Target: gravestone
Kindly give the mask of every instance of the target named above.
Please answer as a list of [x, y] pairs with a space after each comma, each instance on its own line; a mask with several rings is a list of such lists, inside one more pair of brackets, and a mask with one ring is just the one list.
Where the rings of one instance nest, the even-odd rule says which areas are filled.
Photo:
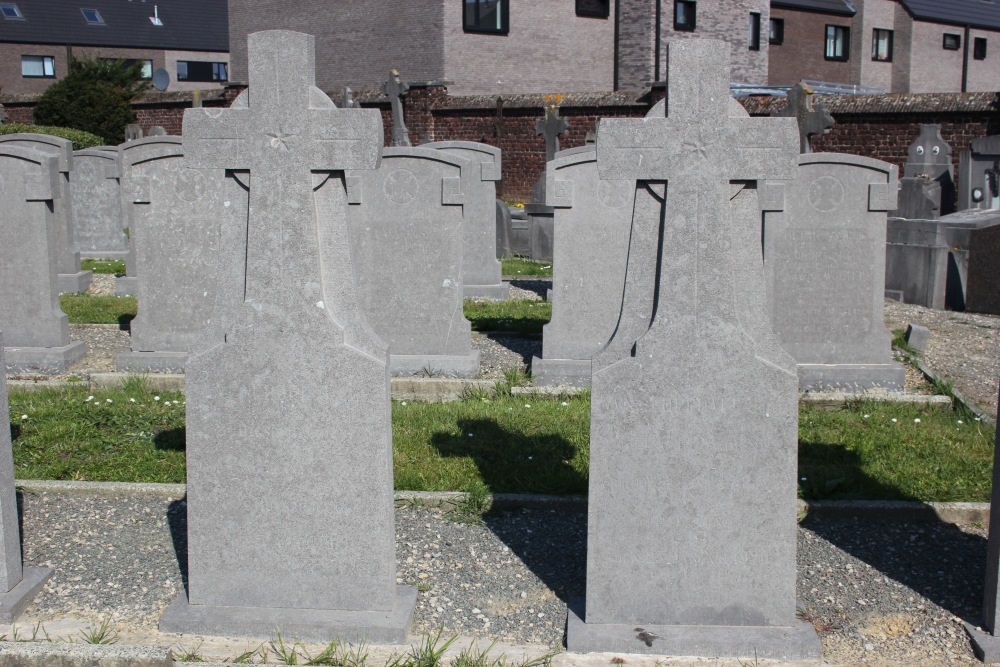
[[137, 124], [127, 124], [125, 130], [125, 141], [128, 142], [134, 141], [143, 138], [144, 134], [141, 126]]
[[813, 100], [814, 91], [801, 82], [788, 89], [786, 105], [782, 110], [771, 114], [777, 117], [792, 117], [796, 119], [799, 131], [800, 153], [811, 153], [810, 139], [812, 135], [829, 133], [836, 122], [821, 102], [814, 105]]
[[886, 212], [896, 207], [898, 171], [894, 165], [864, 157], [835, 153], [801, 154], [795, 181], [785, 186], [784, 209], [764, 213], [764, 265], [770, 322], [781, 345], [797, 362], [800, 389], [856, 392], [874, 388], [903, 391], [906, 371], [892, 359], [891, 335], [885, 327], [883, 315], [885, 287]]
[[121, 202], [120, 181], [117, 150], [112, 151], [105, 148], [79, 150], [74, 153], [74, 169], [71, 187], [75, 217], [75, 245], [83, 257], [106, 259], [127, 259], [129, 239], [124, 230]]
[[57, 224], [55, 249], [59, 291], [67, 293], [81, 293], [86, 291], [92, 279], [92, 272], [81, 270], [79, 251], [75, 247], [74, 215], [70, 185], [72, 172], [74, 168], [72, 141], [50, 135], [27, 133], [0, 135], [0, 143], [34, 149], [57, 157], [60, 176], [57, 183], [58, 195], [53, 200]]
[[[187, 413], [187, 502], [188, 588], [160, 617], [161, 631], [220, 635], [272, 636], [276, 628], [299, 640], [403, 643], [416, 598], [415, 588], [396, 585], [388, 351], [364, 320], [356, 293], [343, 170], [378, 168], [383, 132], [377, 110], [339, 109], [314, 84], [314, 37], [289, 31], [266, 31], [248, 36], [249, 87], [227, 108], [186, 109], [183, 125], [185, 163], [189, 168], [241, 170], [249, 186], [248, 216], [238, 229], [224, 227], [219, 263], [223, 286], [217, 306], [226, 341], [190, 357], [186, 367]], [[314, 210], [314, 189], [319, 187], [327, 217], [320, 225]]]
[[63, 221], [57, 218], [55, 201], [63, 195], [62, 176], [58, 156], [4, 142], [0, 146], [0, 199], [4, 212], [0, 219], [0, 319], [4, 326], [6, 371], [10, 373], [61, 373], [86, 354], [86, 345], [79, 341], [70, 341], [67, 316], [61, 311], [56, 264], [58, 227]]
[[132, 272], [136, 277], [137, 315], [131, 322], [130, 349], [118, 355], [116, 365], [118, 371], [183, 371], [189, 353], [223, 338], [214, 314], [219, 287], [214, 260], [219, 252], [222, 225], [240, 225], [240, 218], [246, 219], [247, 196], [243, 185], [233, 176], [227, 177], [222, 169], [190, 169], [184, 166], [181, 138], [154, 136], [129, 143], [123, 150], [122, 163], [126, 187], [124, 201], [131, 230]]
[[[371, 328], [390, 348], [390, 371], [395, 375], [414, 375], [428, 370], [457, 377], [473, 377], [479, 373], [479, 352], [472, 347], [471, 326], [463, 311], [463, 270], [466, 218], [462, 215], [475, 191], [474, 182], [480, 176], [480, 165], [442, 151], [411, 147], [383, 149], [381, 167], [348, 172], [348, 217], [351, 226], [353, 255], [362, 312]], [[331, 203], [326, 196], [334, 189], [317, 190], [317, 208], [321, 224], [329, 216], [335, 220], [339, 212], [335, 200]]]
[[408, 147], [412, 146], [404, 120], [403, 97], [409, 92], [409, 84], [402, 82], [396, 69], [391, 69], [388, 79], [382, 84], [382, 90], [389, 97], [393, 122], [391, 147]]
[[547, 167], [546, 203], [554, 208], [553, 304], [551, 321], [543, 327], [543, 355], [532, 360], [532, 376], [534, 384], [589, 386], [591, 381], [591, 359], [611, 338], [617, 326], [621, 307], [635, 192], [634, 184], [628, 181], [600, 180], [598, 170], [596, 149], [591, 145], [588, 150], [561, 151]]
[[501, 180], [501, 152], [499, 148], [476, 142], [456, 141], [424, 143], [423, 148], [440, 150], [469, 160], [473, 166], [474, 176], [465, 209], [465, 232], [463, 268], [464, 293], [466, 298], [486, 298], [504, 300], [509, 299], [509, 284], [501, 281], [501, 264], [497, 259], [495, 215], [496, 183]]
[[166, 136], [170, 135], [165, 128], [157, 125], [150, 128], [147, 134], [148, 137]]
[[513, 254], [511, 251], [511, 239], [510, 241], [512, 223], [510, 210], [507, 204], [501, 199], [497, 199], [495, 203], [496, 214], [495, 227], [496, 234], [495, 238], [496, 256], [498, 260]]
[[692, 656], [796, 659], [819, 656], [820, 644], [812, 625], [796, 620], [795, 581], [797, 391], [794, 362], [778, 345], [768, 327], [761, 260], [758, 193], [744, 182], [794, 177], [797, 132], [792, 119], [752, 118], [729, 96], [730, 52], [728, 44], [713, 40], [668, 41], [668, 108], [660, 101], [644, 119], [602, 119], [596, 147], [600, 179], [635, 183], [635, 201], [621, 313], [614, 337], [593, 362], [586, 602], [571, 601], [566, 640], [571, 651], [638, 652]]
[[[997, 260], [1000, 255], [1000, 209], [975, 211], [982, 216], [976, 227], [968, 230], [969, 235], [967, 261], [965, 309], [977, 313], [1000, 314], [1000, 275], [997, 271]], [[969, 210], [960, 212], [956, 215], [973, 212]]]
[[885, 291], [901, 293], [901, 302], [942, 310], [945, 306], [950, 249], [945, 228], [935, 221], [889, 218], [887, 222]]
[[349, 87], [343, 87], [341, 93], [341, 98], [339, 104], [339, 108], [345, 109], [350, 108], [360, 108], [360, 104], [355, 100], [353, 98], [353, 90]]
[[[553, 261], [554, 209], [546, 204], [546, 176], [544, 170], [532, 188], [532, 201], [524, 206], [525, 213], [527, 217], [527, 229], [529, 249], [526, 255], [533, 259], [541, 261]], [[559, 116], [559, 109], [555, 106], [545, 107], [545, 117], [536, 122], [536, 134], [543, 136], [545, 144], [546, 163], [552, 160], [560, 150], [560, 136], [569, 129], [569, 124]]]
[[[0, 413], [3, 417], [3, 423], [0, 427], [0, 623], [12, 623], [31, 602], [53, 573], [53, 569], [37, 567], [22, 567], [20, 534], [10, 427], [7, 418], [9, 411], [7, 384], [4, 379], [0, 383]], [[0, 331], [0, 370], [5, 367], [3, 333]]]
[[992, 135], [972, 140], [968, 149], [961, 152], [959, 162], [959, 181], [958, 206], [959, 210], [974, 208], [985, 209], [1000, 208], [1000, 135]]
[[889, 217], [913, 220], [931, 220], [940, 218], [942, 188], [940, 183], [923, 176], [918, 177], [904, 177], [899, 179], [900, 187], [898, 199], [898, 208], [888, 213]]
[[930, 181], [936, 181], [940, 186], [940, 193], [936, 198], [940, 203], [940, 215], [946, 215], [955, 211], [954, 171], [951, 158], [952, 150], [942, 137], [940, 131], [942, 127], [938, 124], [921, 124], [919, 137], [909, 146], [903, 176], [906, 178], [923, 176]]

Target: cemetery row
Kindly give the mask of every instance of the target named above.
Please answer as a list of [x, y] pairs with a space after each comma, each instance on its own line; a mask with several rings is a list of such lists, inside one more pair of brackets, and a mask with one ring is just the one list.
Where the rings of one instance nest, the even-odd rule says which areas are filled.
[[[249, 36], [250, 87], [227, 109], [192, 109], [185, 113], [183, 139], [156, 137], [125, 144], [104, 177], [120, 179], [134, 282], [141, 301], [129, 361], [186, 370], [187, 536], [188, 587], [159, 620], [163, 631], [226, 635], [269, 635], [276, 627], [301, 639], [403, 641], [417, 592], [395, 581], [389, 374], [410, 364], [451, 362], [460, 374], [476, 364], [461, 306], [467, 288], [501, 296], [491, 189], [500, 172], [499, 155], [487, 148], [458, 144], [383, 149], [380, 117], [375, 111], [337, 106], [313, 85], [313, 38], [297, 32], [269, 31]], [[556, 310], [543, 355], [557, 377], [584, 366], [592, 384], [586, 598], [571, 602], [566, 641], [571, 650], [792, 659], [820, 657], [813, 625], [796, 618], [795, 569], [797, 397], [800, 385], [903, 389], [903, 370], [893, 362], [882, 317], [885, 214], [896, 206], [896, 169], [879, 161], [834, 155], [799, 156], [795, 119], [750, 117], [729, 95], [729, 46], [711, 40], [686, 40], [669, 45], [669, 95], [644, 118], [602, 121], [595, 148], [554, 158], [544, 186], [546, 204], [571, 213], [580, 232], [557, 233]], [[17, 365], [26, 353], [72, 356], [57, 299], [56, 227], [72, 223], [67, 190], [70, 157], [19, 145], [0, 145], [5, 207], [17, 211], [10, 275], [0, 322], [18, 337], [47, 331], [45, 345], [6, 342]], [[579, 347], [558, 349], [580, 330], [588, 336]], [[591, 278], [596, 266], [609, 273], [599, 286]]]

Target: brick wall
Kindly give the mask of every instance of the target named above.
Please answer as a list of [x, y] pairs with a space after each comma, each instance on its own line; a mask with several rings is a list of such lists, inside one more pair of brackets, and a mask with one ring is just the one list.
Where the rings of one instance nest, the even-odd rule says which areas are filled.
[[[795, 10], [783, 8], [772, 8], [771, 17], [784, 20], [784, 40], [782, 45], [770, 45], [770, 64], [767, 80], [769, 85], [793, 85], [803, 79], [808, 79], [844, 83], [851, 83], [851, 61], [833, 61], [825, 59], [825, 36], [826, 24], [851, 27], [852, 17]], [[862, 37], [852, 32], [850, 37], [852, 45]]]
[[[699, 0], [696, 5], [696, 29], [692, 31], [674, 31], [674, 1], [662, 0], [662, 57], [666, 58], [666, 41], [693, 38], [724, 40], [731, 44], [732, 72], [732, 82], [763, 85], [768, 83], [768, 67], [769, 49], [767, 31], [771, 10], [769, 0]], [[761, 35], [760, 50], [752, 51], [748, 49], [749, 15], [752, 11], [761, 15]]]

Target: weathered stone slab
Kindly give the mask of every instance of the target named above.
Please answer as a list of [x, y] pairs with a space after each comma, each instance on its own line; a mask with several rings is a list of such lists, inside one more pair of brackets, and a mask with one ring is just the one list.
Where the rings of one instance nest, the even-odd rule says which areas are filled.
[[906, 371], [892, 359], [891, 336], [883, 321], [886, 245], [886, 211], [896, 208], [897, 167], [874, 159], [835, 153], [801, 154], [795, 181], [784, 186], [784, 208], [764, 213], [764, 262], [770, 323], [783, 348], [797, 361], [800, 389], [858, 391], [875, 388], [903, 391]]
[[532, 376], [535, 384], [589, 386], [591, 379], [591, 360], [610, 340], [617, 326], [621, 310], [635, 193], [635, 183], [622, 180], [601, 180], [598, 173], [596, 148], [589, 146], [589, 150], [563, 151], [547, 165], [546, 203], [554, 208], [553, 307], [551, 321], [544, 326], [542, 357], [532, 359]]
[[72, 141], [49, 135], [29, 133], [0, 135], [0, 143], [34, 149], [57, 157], [59, 176], [57, 183], [58, 197], [53, 199], [57, 223], [55, 247], [56, 263], [60, 292], [71, 293], [83, 293], [88, 288], [92, 277], [91, 271], [81, 271], [79, 251], [75, 248], [74, 216], [70, 185], [72, 172], [74, 168]]
[[132, 273], [137, 277], [138, 315], [132, 320], [130, 349], [116, 357], [118, 371], [182, 371], [189, 353], [199, 346], [221, 341], [223, 333], [214, 314], [220, 286], [215, 259], [220, 250], [221, 229], [225, 225], [245, 224], [248, 198], [244, 184], [220, 169], [191, 169], [184, 166], [180, 137], [160, 136], [137, 140], [126, 145], [122, 153], [122, 165], [126, 185], [123, 200], [128, 212], [131, 246], [134, 254]]
[[979, 227], [970, 231], [967, 278], [966, 284], [967, 288], [966, 309], [974, 312], [1000, 314], [1000, 276], [997, 272], [997, 263], [1000, 258], [1000, 210], [993, 209], [992, 224]]
[[73, 199], [75, 244], [82, 257], [125, 260], [128, 253], [129, 238], [125, 235], [121, 204], [120, 177], [117, 161], [117, 150], [112, 152], [104, 148], [80, 150], [74, 153], [74, 169], [70, 186]]
[[938, 309], [945, 307], [949, 251], [946, 230], [936, 221], [887, 218], [885, 290], [901, 292], [903, 302]]
[[597, 141], [598, 169], [602, 180], [637, 182], [622, 309], [618, 327], [608, 346], [594, 358], [585, 622], [568, 624], [569, 650], [620, 650], [665, 654], [695, 653], [712, 657], [746, 657], [745, 647], [753, 647], [760, 657], [802, 658], [819, 655], [818, 638], [812, 633], [806, 642], [795, 630], [795, 571], [797, 391], [794, 361], [780, 348], [768, 325], [760, 251], [758, 191], [733, 182], [793, 178], [798, 141], [794, 119], [752, 118], [728, 94], [730, 59], [728, 44], [711, 40], [669, 42], [668, 110], [661, 102], [643, 119], [602, 119]]
[[[311, 36], [287, 31], [267, 31], [248, 37], [250, 87], [227, 109], [188, 109], [183, 126], [185, 165], [193, 169], [249, 170], [249, 208], [245, 225], [224, 226], [219, 262], [222, 285], [217, 310], [226, 334], [224, 342], [190, 357], [186, 367], [187, 413], [189, 585], [186, 596], [161, 618], [160, 630], [175, 632], [255, 633], [263, 626], [278, 628], [287, 636], [335, 636], [341, 627], [389, 642], [404, 641], [414, 597], [411, 589], [396, 585], [388, 360], [387, 348], [366, 323], [356, 291], [343, 171], [378, 168], [383, 134], [377, 110], [339, 109], [314, 84], [314, 41]], [[324, 224], [317, 223], [314, 192], [318, 180], [326, 191]]]
[[1000, 207], [1000, 134], [973, 139], [968, 149], [961, 152], [959, 162], [959, 176], [958, 209], [963, 210], [972, 208], [985, 209], [994, 209]]
[[[377, 170], [367, 169], [348, 172], [349, 216], [360, 303], [367, 323], [389, 347], [391, 373], [406, 376], [427, 370], [462, 377], [474, 377], [479, 372], [479, 352], [471, 346], [471, 327], [463, 312], [463, 271], [466, 219], [462, 211], [474, 192], [472, 183], [479, 178], [480, 165], [451, 153], [423, 148], [398, 148], [383, 149], [381, 166]], [[316, 190], [317, 211], [321, 220], [340, 214], [324, 186]]]
[[4, 213], [0, 218], [0, 305], [0, 322], [4, 325], [6, 372], [60, 373], [86, 353], [85, 343], [69, 340], [67, 316], [60, 309], [58, 280], [56, 271], [58, 226], [63, 223], [55, 214], [54, 202], [64, 194], [57, 156], [5, 142], [0, 142], [0, 198]]
[[509, 284], [501, 281], [501, 265], [497, 258], [497, 245], [495, 220], [496, 182], [502, 179], [501, 150], [496, 147], [476, 142], [456, 141], [423, 143], [422, 148], [440, 150], [463, 157], [471, 162], [474, 173], [465, 208], [465, 239], [463, 265], [464, 293], [467, 298], [486, 298], [504, 300], [509, 299]]

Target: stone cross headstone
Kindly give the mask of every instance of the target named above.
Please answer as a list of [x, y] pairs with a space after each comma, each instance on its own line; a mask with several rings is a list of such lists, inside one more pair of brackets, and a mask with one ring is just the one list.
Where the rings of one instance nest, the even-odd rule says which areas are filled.
[[412, 146], [404, 120], [403, 97], [409, 92], [409, 84], [401, 81], [399, 74], [396, 69], [391, 69], [388, 79], [382, 85], [383, 92], [389, 97], [393, 121], [392, 138], [390, 146], [395, 147], [407, 147]]
[[137, 280], [138, 311], [130, 326], [130, 349], [118, 355], [115, 366], [120, 372], [153, 371], [183, 371], [189, 353], [223, 338], [215, 312], [221, 282], [218, 278], [215, 259], [219, 252], [223, 226], [234, 226], [246, 219], [247, 194], [240, 182], [220, 169], [191, 169], [184, 166], [181, 138], [160, 136], [131, 142], [123, 148], [121, 161], [126, 190], [133, 270]]
[[353, 90], [349, 87], [343, 87], [341, 91], [341, 97], [339, 107], [343, 109], [352, 108], [360, 108], [359, 104], [353, 97]]
[[904, 178], [923, 176], [940, 184], [940, 215], [946, 215], [955, 211], [954, 170], [951, 157], [952, 151], [950, 145], [941, 137], [941, 126], [937, 124], [921, 124], [919, 137], [909, 146], [907, 160], [904, 166]]
[[585, 607], [572, 600], [566, 638], [571, 651], [641, 652], [693, 656], [795, 659], [820, 656], [819, 640], [812, 626], [795, 618], [797, 391], [794, 361], [780, 349], [767, 323], [761, 254], [758, 191], [744, 186], [747, 181], [793, 178], [797, 143], [794, 120], [750, 117], [729, 95], [730, 47], [712, 39], [669, 42], [668, 106], [659, 102], [644, 119], [603, 119], [596, 146], [600, 179], [637, 184], [621, 313], [614, 337], [593, 360], [593, 377], [586, 597]]
[[143, 138], [144, 134], [141, 126], [137, 124], [127, 124], [125, 131], [125, 142], [134, 141]]
[[544, 326], [542, 355], [532, 360], [532, 376], [534, 384], [590, 386], [591, 381], [591, 358], [611, 340], [620, 316], [635, 192], [635, 185], [628, 181], [601, 180], [598, 173], [596, 147], [592, 145], [560, 152], [547, 166], [547, 204], [554, 207], [553, 279], [552, 284], [553, 303], [551, 321]]
[[0, 322], [4, 326], [7, 372], [61, 373], [87, 353], [84, 342], [70, 340], [67, 316], [61, 311], [56, 267], [58, 228], [63, 222], [55, 215], [58, 208], [55, 201], [63, 195], [62, 176], [58, 156], [4, 142], [0, 144], [0, 202], [4, 213], [0, 218], [0, 307]]
[[560, 136], [569, 129], [569, 124], [559, 116], [559, 108], [556, 106], [550, 106], [545, 108], [545, 114], [544, 119], [536, 120], [536, 135], [543, 135], [546, 149], [546, 162], [551, 161], [560, 149]]
[[[395, 375], [416, 375], [428, 369], [450, 376], [473, 377], [479, 373], [479, 352], [472, 346], [471, 327], [463, 312], [463, 282], [464, 242], [474, 178], [478, 181], [480, 164], [427, 148], [385, 148], [379, 169], [348, 171], [349, 216], [360, 302], [369, 325], [390, 348], [390, 371]], [[324, 188], [317, 190], [317, 206], [322, 221], [326, 216]]]
[[[183, 132], [185, 163], [189, 168], [241, 170], [249, 185], [249, 214], [240, 230], [224, 230], [219, 265], [228, 285], [229, 262], [241, 260], [235, 294], [227, 287], [218, 306], [226, 341], [188, 358], [186, 370], [187, 410], [188, 590], [160, 618], [161, 631], [238, 636], [271, 636], [276, 628], [296, 639], [403, 643], [416, 597], [415, 588], [396, 585], [388, 350], [366, 324], [356, 293], [343, 171], [378, 167], [383, 133], [377, 110], [340, 110], [315, 84], [314, 37], [289, 31], [265, 31], [248, 36], [249, 86], [228, 109], [185, 110]], [[325, 221], [318, 225], [314, 205], [314, 187], [328, 188]]]
[[822, 103], [813, 103], [814, 91], [803, 83], [799, 83], [788, 90], [786, 106], [780, 111], [772, 115], [780, 117], [792, 117], [796, 118], [799, 130], [800, 153], [811, 153], [810, 136], [818, 134], [828, 134], [835, 123], [834, 119]]
[[57, 183], [58, 192], [53, 201], [57, 222], [55, 250], [59, 292], [68, 293], [81, 293], [86, 291], [90, 284], [93, 274], [89, 271], [81, 271], [80, 252], [76, 249], [75, 220], [72, 203], [71, 176], [74, 169], [72, 141], [50, 135], [30, 133], [19, 133], [0, 136], [0, 143], [35, 149], [57, 157], [60, 176]]
[[125, 226], [122, 216], [119, 167], [117, 149], [93, 148], [74, 152], [74, 173], [70, 184], [73, 200], [75, 219], [74, 227], [76, 246], [82, 257], [108, 259], [125, 259], [128, 254], [129, 240], [124, 230]]
[[897, 207], [898, 169], [893, 165], [870, 158], [838, 153], [812, 153], [799, 156], [797, 178], [784, 187], [783, 209], [764, 213], [764, 265], [770, 323], [781, 345], [798, 363], [799, 389], [861, 392], [871, 389], [904, 390], [905, 369], [893, 360], [891, 336], [885, 326], [883, 316], [886, 269], [886, 212]]
[[509, 299], [509, 284], [501, 281], [501, 264], [496, 257], [495, 201], [497, 196], [497, 184], [502, 178], [501, 152], [499, 148], [478, 142], [454, 141], [429, 142], [422, 147], [438, 150], [467, 159], [472, 163], [473, 177], [465, 206], [463, 276], [465, 298], [486, 298], [504, 300]]
[[[54, 572], [51, 568], [23, 567], [11, 437], [11, 431], [7, 422], [9, 412], [7, 384], [4, 379], [0, 384], [0, 414], [5, 422], [0, 428], [0, 623], [12, 623], [31, 602]], [[0, 370], [5, 367], [3, 333], [0, 331]]]

